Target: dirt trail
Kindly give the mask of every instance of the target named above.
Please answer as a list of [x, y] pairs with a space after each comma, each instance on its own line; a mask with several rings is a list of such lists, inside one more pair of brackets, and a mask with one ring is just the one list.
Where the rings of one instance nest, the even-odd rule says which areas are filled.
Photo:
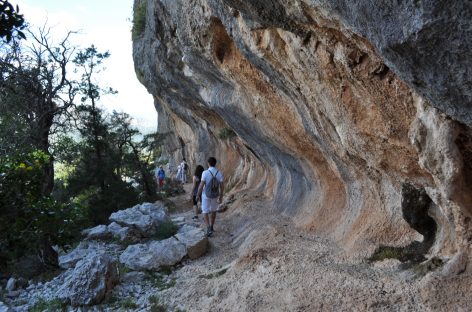
[[[171, 274], [176, 280], [176, 286], [160, 293], [161, 299], [171, 308], [189, 311], [401, 311], [416, 311], [449, 310], [453, 306], [442, 307], [424, 297], [420, 280], [409, 271], [400, 271], [397, 260], [386, 260], [374, 265], [361, 260], [354, 264], [336, 244], [315, 234], [296, 228], [289, 219], [272, 213], [263, 198], [245, 196], [228, 205], [228, 211], [217, 215], [214, 236], [210, 238], [210, 248], [205, 256], [196, 260], [186, 260], [185, 264]], [[173, 216], [185, 217], [187, 222], [191, 222], [192, 212], [188, 193], [190, 186], [185, 185], [187, 193], [172, 199], [181, 212]], [[200, 218], [195, 224], [205, 227], [200, 214]]]

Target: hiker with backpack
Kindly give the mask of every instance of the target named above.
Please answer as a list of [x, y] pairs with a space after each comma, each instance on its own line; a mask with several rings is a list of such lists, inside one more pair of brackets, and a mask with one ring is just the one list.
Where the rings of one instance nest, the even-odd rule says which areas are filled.
[[207, 236], [211, 237], [214, 231], [213, 227], [215, 222], [218, 205], [222, 202], [224, 190], [223, 175], [216, 167], [217, 160], [213, 157], [208, 158], [208, 164], [209, 168], [203, 172], [202, 177], [198, 191], [198, 195], [202, 200], [202, 211], [205, 223], [207, 227]]
[[199, 215], [198, 207], [198, 203], [199, 199], [201, 202], [201, 198], [198, 195], [198, 191], [200, 183], [202, 179], [202, 175], [204, 171], [204, 170], [203, 166], [199, 165], [198, 165], [195, 170], [193, 178], [193, 182], [191, 194], [192, 198], [194, 215], [193, 220], [198, 220], [198, 213]]

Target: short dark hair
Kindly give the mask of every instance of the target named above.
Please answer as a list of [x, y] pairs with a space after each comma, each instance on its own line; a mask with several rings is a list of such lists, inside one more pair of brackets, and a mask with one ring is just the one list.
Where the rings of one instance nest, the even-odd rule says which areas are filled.
[[208, 164], [213, 167], [216, 165], [217, 161], [214, 157], [210, 157], [208, 160]]

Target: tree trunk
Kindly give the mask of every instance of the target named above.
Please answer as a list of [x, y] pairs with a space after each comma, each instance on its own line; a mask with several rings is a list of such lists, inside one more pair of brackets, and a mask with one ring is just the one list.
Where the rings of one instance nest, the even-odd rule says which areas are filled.
[[51, 103], [46, 103], [41, 107], [45, 110], [38, 112], [43, 116], [38, 122], [38, 127], [35, 139], [37, 148], [49, 156], [49, 161], [44, 165], [42, 169], [44, 174], [44, 179], [42, 183], [42, 193], [44, 196], [48, 196], [52, 193], [54, 185], [54, 161], [53, 157], [50, 152], [50, 144], [49, 139], [51, 128], [53, 124], [54, 116], [53, 109], [55, 104]]
[[45, 237], [43, 237], [40, 242], [40, 245], [38, 251], [38, 256], [40, 261], [44, 266], [48, 268], [53, 267], [55, 268], [58, 267], [58, 253], [53, 249], [51, 244], [49, 240]]

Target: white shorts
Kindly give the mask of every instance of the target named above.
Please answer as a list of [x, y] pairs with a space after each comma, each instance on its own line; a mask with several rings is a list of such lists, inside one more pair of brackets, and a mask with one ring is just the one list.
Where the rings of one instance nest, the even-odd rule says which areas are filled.
[[205, 197], [207, 196], [202, 196], [202, 204], [201, 209], [202, 207], [202, 213], [207, 214], [205, 213], [216, 212], [218, 208], [218, 198], [212, 198], [212, 199]]

